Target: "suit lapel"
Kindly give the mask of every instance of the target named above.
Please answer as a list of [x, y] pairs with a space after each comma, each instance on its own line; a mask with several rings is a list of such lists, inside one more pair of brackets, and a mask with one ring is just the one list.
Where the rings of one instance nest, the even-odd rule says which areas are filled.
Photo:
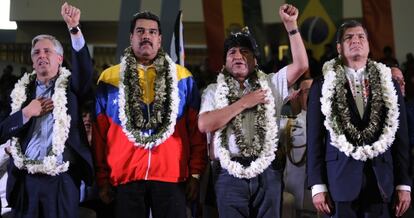
[[360, 128], [364, 128], [365, 126], [369, 121], [369, 117], [371, 109], [371, 102], [372, 96], [371, 91], [368, 92], [370, 92], [368, 97], [367, 104], [364, 109], [363, 117], [360, 116], [358, 110], [356, 103], [349, 86], [349, 83], [346, 84], [347, 93], [346, 95], [348, 106], [349, 104], [351, 116], [351, 120], [354, 124], [355, 125]]
[[[346, 96], [347, 102], [350, 108], [351, 115], [351, 119], [355, 121], [358, 121], [358, 123], [362, 121], [361, 117], [360, 117], [356, 103], [349, 85], [349, 83], [346, 83], [346, 86], [345, 86], [347, 90]], [[365, 114], [365, 109], [364, 111], [364, 116]]]

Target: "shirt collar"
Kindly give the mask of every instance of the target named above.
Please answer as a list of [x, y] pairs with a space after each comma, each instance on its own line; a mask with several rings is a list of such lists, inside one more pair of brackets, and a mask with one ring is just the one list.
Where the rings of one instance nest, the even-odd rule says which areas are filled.
[[50, 87], [54, 84], [57, 79], [59, 75], [58, 73], [57, 75], [48, 81], [49, 82], [44, 83], [37, 79], [36, 80], [36, 86], [45, 86], [46, 88]]
[[366, 68], [365, 66], [359, 69], [355, 70], [346, 66], [344, 66], [344, 67], [346, 74], [356, 76], [360, 77], [358, 76], [360, 76], [364, 73]]
[[[243, 83], [244, 88], [243, 93], [244, 94], [246, 94], [250, 92], [252, 87], [251, 86], [249, 83], [249, 81], [247, 78]], [[239, 86], [239, 90], [241, 90], [240, 84]]]
[[142, 69], [142, 70], [146, 71], [150, 68], [154, 68], [154, 64], [148, 65], [148, 66], [140, 64], [137, 63], [137, 67], [138, 69]]

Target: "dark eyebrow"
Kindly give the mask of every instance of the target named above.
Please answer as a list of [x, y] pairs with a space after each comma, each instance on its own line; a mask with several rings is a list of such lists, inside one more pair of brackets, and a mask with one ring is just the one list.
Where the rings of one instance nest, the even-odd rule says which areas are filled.
[[149, 28], [139, 27], [134, 28], [137, 30], [137, 29], [144, 30], [149, 30], [154, 31], [154, 30], [158, 31], [158, 28]]

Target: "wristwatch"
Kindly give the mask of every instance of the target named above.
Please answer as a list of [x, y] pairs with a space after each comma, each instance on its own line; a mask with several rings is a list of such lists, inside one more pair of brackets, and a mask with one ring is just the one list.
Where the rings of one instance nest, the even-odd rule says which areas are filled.
[[297, 27], [296, 29], [294, 29], [288, 32], [289, 36], [291, 36], [297, 33], [299, 33], [299, 31]]
[[69, 30], [70, 33], [73, 34], [77, 34], [79, 32], [80, 28], [80, 26], [78, 25], [74, 26], [76, 27], [71, 27]]

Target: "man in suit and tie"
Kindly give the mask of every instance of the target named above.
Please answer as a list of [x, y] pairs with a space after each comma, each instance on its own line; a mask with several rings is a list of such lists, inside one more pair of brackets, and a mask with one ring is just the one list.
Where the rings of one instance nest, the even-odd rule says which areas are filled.
[[311, 88], [309, 96], [307, 120], [308, 164], [308, 185], [312, 188], [313, 203], [318, 212], [333, 217], [386, 217], [401, 216], [406, 211], [410, 204], [411, 180], [409, 176], [409, 151], [408, 134], [404, 102], [398, 85], [392, 81], [390, 68], [368, 59], [369, 47], [367, 31], [359, 22], [351, 20], [346, 22], [339, 27], [337, 37], [337, 49], [339, 56], [325, 63], [322, 77], [315, 80]]
[[83, 124], [80, 109], [82, 98], [89, 90], [92, 77], [92, 62], [86, 44], [79, 26], [80, 10], [64, 2], [61, 9], [61, 13], [70, 33], [72, 45], [72, 70], [61, 67], [63, 60], [63, 48], [59, 41], [51, 35], [37, 35], [32, 41], [31, 55], [34, 71], [26, 74], [17, 82], [11, 94], [11, 107], [7, 117], [0, 117], [0, 144], [10, 139], [12, 144], [8, 149], [11, 155], [8, 171], [7, 192], [7, 199], [15, 217], [75, 218], [79, 217], [78, 209], [79, 197], [79, 185], [81, 180], [90, 183], [93, 172], [92, 160]]

